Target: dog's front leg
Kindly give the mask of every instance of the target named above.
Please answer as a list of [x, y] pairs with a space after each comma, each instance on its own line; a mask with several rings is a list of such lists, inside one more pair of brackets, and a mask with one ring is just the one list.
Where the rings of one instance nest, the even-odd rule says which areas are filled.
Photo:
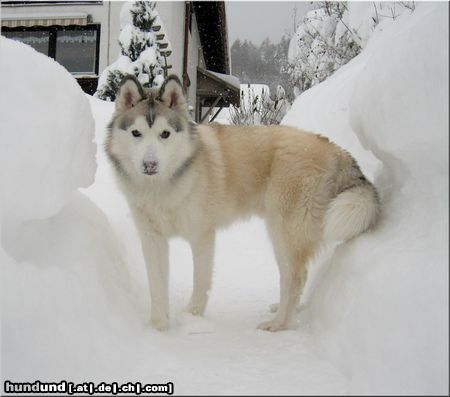
[[155, 328], [162, 331], [168, 329], [169, 325], [169, 297], [168, 274], [169, 270], [168, 255], [168, 244], [167, 239], [158, 233], [152, 230], [140, 228], [141, 233], [142, 247], [146, 265], [151, 297], [151, 325]]
[[193, 281], [193, 293], [188, 308], [189, 312], [195, 315], [202, 315], [204, 312], [207, 304], [209, 292], [211, 285], [214, 253], [215, 239], [215, 231], [210, 231], [195, 239], [190, 242], [193, 255], [194, 270]]

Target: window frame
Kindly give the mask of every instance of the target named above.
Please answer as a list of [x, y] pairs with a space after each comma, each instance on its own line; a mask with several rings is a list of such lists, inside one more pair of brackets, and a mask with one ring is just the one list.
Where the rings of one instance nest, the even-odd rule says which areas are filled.
[[95, 52], [95, 69], [93, 72], [79, 73], [73, 73], [69, 71], [74, 77], [81, 76], [87, 76], [98, 77], [99, 73], [99, 65], [101, 24], [97, 23], [91, 23], [93, 24], [81, 25], [70, 25], [64, 26], [60, 25], [44, 26], [37, 26], [25, 27], [21, 26], [15, 27], [2, 27], [2, 31], [7, 32], [15, 32], [38, 31], [44, 31], [49, 32], [49, 44], [47, 56], [55, 60], [56, 60], [57, 32], [65, 30], [96, 31], [97, 38]]

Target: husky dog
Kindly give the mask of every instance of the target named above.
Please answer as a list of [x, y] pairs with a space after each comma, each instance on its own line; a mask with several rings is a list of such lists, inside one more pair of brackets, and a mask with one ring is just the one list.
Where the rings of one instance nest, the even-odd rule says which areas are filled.
[[211, 283], [216, 230], [239, 218], [257, 215], [264, 218], [272, 241], [280, 275], [280, 300], [275, 318], [259, 325], [262, 330], [276, 331], [288, 328], [306, 280], [308, 261], [314, 256], [322, 242], [350, 240], [374, 225], [378, 217], [380, 206], [375, 188], [363, 175], [355, 160], [345, 151], [321, 136], [286, 126], [228, 126], [216, 124], [203, 125], [194, 124], [188, 115], [187, 104], [179, 78], [172, 76], [167, 77], [159, 91], [144, 90], [135, 77], [125, 76], [120, 88], [105, 145], [107, 153], [117, 176], [118, 184], [128, 202], [140, 236], [147, 269], [151, 295], [151, 323], [156, 329], [165, 330], [169, 325], [168, 259], [168, 238], [179, 235], [191, 244], [194, 265], [193, 292], [188, 308], [192, 314], [201, 315], [205, 310]]

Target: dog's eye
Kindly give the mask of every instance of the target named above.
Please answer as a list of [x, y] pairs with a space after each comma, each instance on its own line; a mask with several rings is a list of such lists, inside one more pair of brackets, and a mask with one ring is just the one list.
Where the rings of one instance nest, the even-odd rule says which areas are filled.
[[164, 130], [160, 135], [160, 136], [162, 139], [166, 139], [170, 136], [170, 132], [166, 130]]
[[137, 130], [134, 130], [133, 129], [132, 134], [134, 137], [139, 137], [143, 135]]

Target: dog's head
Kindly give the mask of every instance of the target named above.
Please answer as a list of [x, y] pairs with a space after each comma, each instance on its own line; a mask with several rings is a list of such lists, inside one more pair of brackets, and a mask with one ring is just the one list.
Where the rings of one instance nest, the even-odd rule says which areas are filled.
[[198, 148], [195, 126], [188, 115], [187, 104], [180, 81], [175, 75], [170, 75], [164, 82], [159, 90], [145, 90], [134, 76], [128, 76], [123, 79], [115, 103], [115, 112], [109, 126], [109, 132], [106, 142], [106, 152], [119, 172], [139, 180], [151, 178], [155, 180], [171, 179], [181, 174], [189, 165]]

